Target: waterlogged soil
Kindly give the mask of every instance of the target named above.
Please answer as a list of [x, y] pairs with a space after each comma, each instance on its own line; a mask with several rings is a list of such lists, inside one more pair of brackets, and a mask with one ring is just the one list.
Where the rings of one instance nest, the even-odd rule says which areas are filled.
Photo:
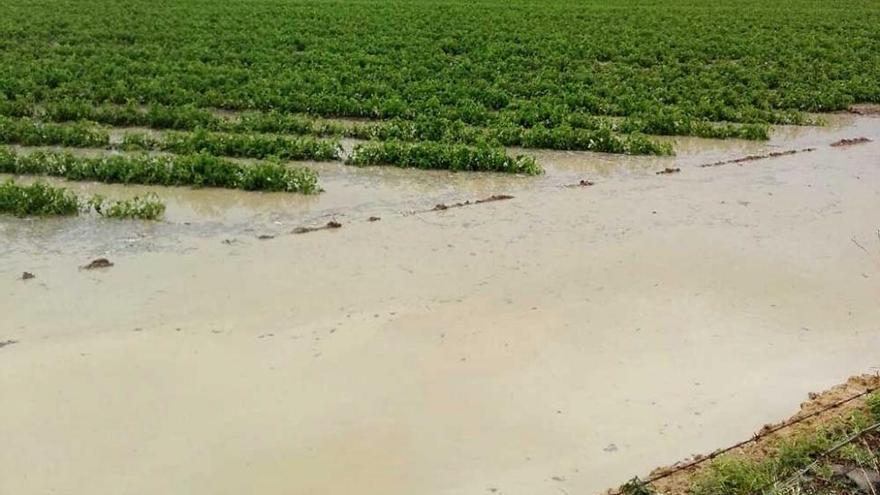
[[[757, 425], [779, 421], [811, 392], [879, 366], [880, 327], [880, 119], [840, 114], [825, 128], [780, 128], [769, 143], [677, 139], [677, 157], [625, 157], [573, 152], [534, 152], [548, 172], [535, 178], [314, 164], [326, 192], [313, 196], [206, 189], [137, 187], [68, 183], [73, 190], [116, 198], [156, 190], [169, 206], [163, 222], [116, 221], [89, 216], [59, 219], [0, 218], [0, 342], [16, 342], [0, 348], [0, 493], [125, 493], [520, 494], [595, 493], [663, 465], [746, 438]], [[809, 147], [814, 151], [703, 169], [701, 164]], [[295, 236], [294, 229], [331, 223], [345, 226]], [[837, 140], [858, 137], [873, 139], [857, 146], [830, 147]], [[98, 257], [114, 263], [110, 269], [80, 270]], [[506, 201], [476, 202], [494, 195], [514, 196]], [[437, 204], [469, 203], [467, 207], [435, 209]], [[680, 173], [656, 175], [667, 168], [681, 168]]]

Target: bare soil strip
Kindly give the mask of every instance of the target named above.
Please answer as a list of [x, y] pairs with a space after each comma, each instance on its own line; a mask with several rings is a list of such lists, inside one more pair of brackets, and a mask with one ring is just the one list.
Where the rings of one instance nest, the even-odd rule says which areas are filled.
[[513, 196], [504, 194], [499, 194], [497, 195], [493, 195], [489, 197], [472, 201], [468, 200], [464, 202], [459, 202], [447, 205], [443, 203], [437, 204], [434, 208], [424, 211], [442, 211], [450, 209], [491, 202], [513, 199]]
[[313, 232], [322, 230], [326, 230], [337, 229], [342, 227], [342, 223], [332, 220], [322, 226], [316, 227], [298, 227], [294, 229], [291, 233], [296, 234], [301, 234]]
[[804, 148], [804, 149], [775, 152], [771, 152], [766, 154], [756, 155], [749, 155], [744, 157], [727, 160], [724, 160], [700, 165], [701, 168], [713, 167], [731, 164], [736, 164], [753, 161], [777, 157], [809, 152], [815, 151], [817, 148]]
[[835, 142], [830, 145], [832, 147], [836, 147], [849, 146], [859, 144], [867, 143], [872, 141], [871, 139], [864, 137], [859, 137], [855, 138], [847, 139], [845, 138]]

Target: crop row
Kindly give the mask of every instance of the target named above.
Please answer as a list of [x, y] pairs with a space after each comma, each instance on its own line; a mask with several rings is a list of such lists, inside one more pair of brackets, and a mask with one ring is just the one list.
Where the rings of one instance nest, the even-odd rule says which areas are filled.
[[599, 127], [588, 129], [565, 126], [550, 128], [539, 125], [528, 129], [514, 126], [491, 128], [480, 128], [457, 122], [438, 120], [421, 119], [414, 121], [394, 120], [378, 124], [362, 126], [352, 129], [351, 136], [359, 139], [385, 141], [390, 140], [410, 142], [433, 142], [476, 145], [513, 146], [537, 149], [575, 150], [643, 155], [668, 155], [673, 153], [672, 146], [637, 133], [626, 135], [616, 134], [610, 126]]
[[245, 165], [203, 153], [184, 155], [113, 155], [97, 157], [83, 157], [64, 152], [49, 152], [39, 151], [27, 154], [19, 153], [7, 148], [0, 148], [0, 173], [55, 176], [73, 180], [94, 181], [114, 183], [175, 186], [213, 187], [250, 190], [314, 193], [319, 191], [316, 172], [307, 168], [295, 168], [272, 162], [267, 162]]
[[[529, 138], [511, 139], [534, 128], [566, 134], [568, 129], [597, 131], [607, 129], [620, 134], [689, 135], [710, 138], [733, 138], [763, 140], [769, 139], [769, 125], [756, 123], [742, 124], [719, 123], [695, 119], [679, 111], [670, 111], [613, 119], [569, 111], [564, 108], [545, 107], [538, 105], [526, 105], [497, 113], [483, 126], [475, 126], [459, 120], [422, 116], [411, 120], [399, 119], [369, 123], [355, 123], [345, 124], [278, 112], [245, 112], [236, 118], [223, 118], [207, 110], [187, 105], [176, 107], [153, 105], [145, 109], [132, 105], [96, 105], [80, 100], [63, 100], [36, 105], [20, 101], [0, 101], [0, 115], [34, 117], [54, 122], [91, 121], [114, 126], [139, 126], [160, 129], [194, 130], [199, 129], [230, 133], [273, 133], [324, 136], [340, 136], [379, 139], [386, 135], [393, 135], [394, 139], [421, 140], [474, 144], [479, 141], [496, 142], [503, 145], [529, 145]], [[568, 143], [564, 149], [577, 149], [615, 153], [615, 148], [576, 147], [577, 143]], [[806, 123], [802, 120], [787, 119], [781, 123]]]
[[482, 171], [537, 175], [544, 172], [532, 157], [524, 156], [509, 157], [503, 150], [486, 146], [473, 147], [460, 145], [450, 145], [426, 142], [420, 143], [410, 143], [391, 141], [363, 143], [356, 146], [345, 163], [356, 166], [379, 165], [388, 165], [409, 168], [432, 169], [442, 169], [456, 171]]
[[279, 135], [259, 134], [239, 134], [217, 133], [200, 130], [193, 132], [183, 132], [169, 131], [158, 137], [142, 133], [128, 133], [123, 138], [122, 148], [128, 150], [156, 150], [180, 154], [201, 153], [208, 153], [212, 155], [262, 159], [272, 157], [284, 160], [309, 160], [320, 161], [339, 160], [341, 147], [338, 142], [304, 137], [293, 138]]
[[123, 200], [108, 200], [97, 194], [86, 200], [80, 198], [70, 190], [40, 182], [27, 185], [19, 185], [12, 178], [0, 183], [0, 214], [10, 214], [18, 216], [65, 216], [74, 215], [80, 212], [93, 210], [100, 215], [110, 218], [122, 218], [155, 220], [161, 218], [165, 211], [165, 206], [154, 193]]
[[[287, 160], [308, 160], [323, 161], [339, 159], [340, 144], [336, 141], [302, 137], [293, 138], [279, 135], [261, 134], [241, 134], [219, 133], [198, 130], [192, 133], [176, 132], [167, 132], [158, 137], [140, 133], [125, 134], [123, 145], [125, 149], [157, 150], [183, 154], [205, 152], [213, 155], [262, 159], [272, 157]], [[30, 146], [57, 145], [76, 147], [94, 147], [105, 148], [110, 146], [110, 136], [106, 130], [86, 122], [77, 122], [70, 124], [45, 123], [27, 118], [15, 119], [0, 117], [0, 142]]]
[[63, 125], [52, 123], [44, 123], [27, 118], [15, 119], [0, 117], [0, 143], [18, 144], [29, 146], [58, 145], [77, 147], [107, 147], [110, 143], [109, 133], [105, 130], [91, 124], [79, 122], [67, 125]]
[[337, 3], [288, 0], [235, 3], [184, 0], [173, 2], [93, 0], [85, 10], [74, 0], [49, 2], [16, 2], [5, 6], [0, 25], [0, 96], [42, 102], [74, 98], [94, 104], [114, 103], [271, 111], [316, 115], [412, 120], [422, 116], [488, 127], [498, 115], [527, 119], [532, 107], [548, 108], [559, 115], [574, 113], [619, 117], [677, 114], [689, 122], [783, 123], [804, 118], [798, 112], [840, 110], [855, 102], [880, 102], [880, 40], [876, 35], [880, 12], [871, 1], [843, 0], [821, 9], [811, 0], [717, 2], [708, 6], [687, 0], [615, 3], [599, 0], [497, 1], [447, 2], [442, 10], [430, 3], [413, 3], [402, 9], [396, 1], [376, 0], [338, 7]]
[[[160, 136], [143, 133], [126, 133], [119, 147], [127, 151], [163, 151], [181, 155], [248, 157], [262, 159], [269, 158], [285, 160], [334, 160], [340, 158], [340, 147], [337, 142], [303, 137], [297, 138], [265, 134], [228, 134], [198, 130], [194, 132], [167, 131]], [[475, 145], [428, 142], [399, 143], [397, 134], [389, 132], [383, 136], [387, 145], [381, 149], [394, 150], [408, 149], [406, 154], [384, 152], [382, 160], [353, 157], [347, 161], [353, 164], [385, 164], [410, 167], [458, 170], [475, 170], [535, 174], [541, 169], [532, 158], [515, 158], [508, 156], [503, 148], [485, 143], [475, 137]], [[504, 137], [507, 145], [517, 144], [568, 149], [574, 146], [580, 149], [604, 149], [619, 153], [670, 153], [670, 148], [638, 136], [619, 137], [608, 131], [581, 131], [558, 129], [552, 131], [533, 129], [513, 139]], [[34, 145], [64, 145], [76, 147], [109, 147], [109, 135], [82, 122], [69, 125], [37, 122], [27, 119], [0, 119], [0, 142]], [[379, 147], [376, 143], [357, 146], [356, 150], [375, 149]], [[16, 132], [3, 133], [4, 123]], [[219, 159], [217, 163], [228, 163]]]
[[[110, 141], [104, 130], [89, 127], [81, 119], [91, 118], [113, 125], [132, 125], [162, 128], [195, 128], [195, 134], [167, 133], [161, 138], [140, 134], [127, 134], [124, 145], [125, 149], [152, 149], [180, 153], [187, 153], [204, 150], [216, 155], [261, 158], [272, 156], [293, 160], [330, 160], [338, 158], [338, 147], [329, 141], [279, 136], [262, 132], [285, 132], [298, 134], [337, 135], [367, 140], [430, 141], [455, 144], [509, 146], [618, 153], [663, 155], [672, 153], [671, 146], [643, 136], [635, 129], [627, 129], [627, 135], [616, 134], [614, 125], [606, 119], [581, 119], [574, 128], [567, 123], [551, 128], [540, 123], [528, 129], [508, 123], [492, 127], [476, 127], [457, 121], [422, 118], [411, 121], [397, 119], [383, 122], [345, 126], [333, 123], [324, 123], [297, 116], [274, 113], [250, 113], [235, 121], [225, 120], [203, 111], [189, 108], [173, 109], [165, 107], [155, 107], [145, 112], [129, 107], [108, 107], [96, 112], [78, 111], [65, 114], [48, 111], [42, 117], [58, 121], [77, 120], [70, 130], [55, 124], [28, 120], [0, 119], [0, 141], [32, 144], [63, 144], [71, 146], [104, 146]], [[721, 126], [705, 122], [699, 134], [715, 137], [743, 137], [737, 131], [746, 130], [748, 126]], [[2, 122], [18, 129], [15, 135], [3, 135]], [[222, 129], [227, 132], [207, 132], [206, 129]], [[766, 137], [766, 126], [761, 126], [764, 133], [754, 138]], [[185, 118], [193, 112], [201, 117]], [[27, 132], [29, 127], [34, 129], [30, 136]]]

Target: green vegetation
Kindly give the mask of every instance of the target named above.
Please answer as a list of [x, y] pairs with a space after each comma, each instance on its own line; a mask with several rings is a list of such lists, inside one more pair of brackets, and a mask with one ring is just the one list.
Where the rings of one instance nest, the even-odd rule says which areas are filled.
[[66, 125], [39, 122], [29, 119], [12, 119], [0, 117], [0, 143], [7, 143], [31, 146], [60, 145], [75, 147], [108, 147], [110, 142], [108, 132], [87, 123], [78, 123]]
[[657, 155], [665, 155], [673, 153], [671, 145], [657, 142], [636, 133], [622, 136], [615, 133], [618, 128], [605, 119], [584, 120], [579, 128], [563, 125], [549, 128], [541, 124], [527, 128], [508, 123], [500, 124], [494, 127], [478, 127], [445, 119], [420, 118], [413, 121], [397, 119], [374, 124], [355, 126], [347, 130], [346, 135], [356, 138], [374, 140], [397, 140], [411, 142], [432, 141], [436, 142], [475, 145], [486, 144], [497, 146], [519, 146], [527, 148], [592, 151], [614, 153]]
[[[55, 173], [126, 181], [310, 192], [318, 190], [314, 173], [273, 163], [245, 167], [207, 155], [286, 160], [340, 160], [340, 137], [366, 140], [347, 161], [352, 164], [536, 174], [541, 170], [532, 158], [506, 156], [503, 146], [654, 155], [673, 154], [672, 144], [649, 137], [658, 135], [767, 140], [771, 124], [807, 124], [813, 121], [805, 112], [837, 111], [857, 102], [880, 102], [880, 9], [867, 0], [852, 0], [820, 5], [811, 0], [738, 0], [700, 5], [687, 0], [564, 1], [494, 0], [428, 2], [377, 0], [341, 4], [336, 0], [256, 0], [246, 3], [187, 0], [172, 2], [91, 0], [50, 2], [20, 2], [5, 6], [0, 23], [0, 142], [33, 146], [110, 147], [106, 126], [157, 128], [165, 131], [162, 135], [127, 134], [121, 146], [125, 150], [164, 151], [181, 157], [77, 159], [76, 172], [55, 169]], [[81, 172], [79, 163], [98, 160], [100, 171]], [[336, 117], [372, 119], [348, 122], [329, 120]]]
[[[692, 479], [688, 493], [694, 495], [794, 495], [801, 494], [830, 495], [856, 492], [851, 481], [839, 469], [874, 472], [880, 469], [880, 430], [875, 428], [880, 421], [880, 391], [868, 396], [864, 407], [855, 410], [848, 416], [780, 440], [768, 447], [767, 454], [755, 457], [738, 454], [726, 454], [712, 461]], [[621, 488], [621, 495], [649, 495], [657, 492], [635, 478]]]
[[[190, 106], [175, 107], [155, 106], [143, 111], [134, 106], [103, 105], [95, 107], [87, 102], [63, 101], [47, 103], [41, 111], [34, 106], [26, 110], [19, 105], [10, 106], [12, 114], [24, 113], [35, 118], [56, 122], [78, 122], [83, 129], [88, 121], [115, 126], [142, 126], [151, 128], [222, 132], [228, 141], [231, 134], [236, 141], [256, 140], [261, 143], [255, 151], [253, 145], [219, 145], [204, 142], [206, 133], [197, 133], [198, 138], [183, 134], [176, 134], [175, 141], [185, 141], [184, 148], [202, 147], [214, 149], [214, 153], [235, 156], [263, 157], [268, 154], [285, 155], [292, 159], [334, 159], [336, 155], [327, 146], [320, 150], [304, 151], [295, 144], [276, 142], [283, 138], [258, 135], [254, 137], [250, 133], [266, 133], [341, 137], [375, 140], [430, 141], [471, 145], [487, 143], [493, 145], [635, 154], [663, 155], [672, 153], [671, 145], [658, 143], [638, 134], [646, 132], [668, 135], [688, 134], [716, 138], [769, 139], [769, 126], [759, 124], [740, 125], [688, 122], [680, 117], [665, 119], [661, 116], [613, 121], [609, 119], [583, 115], [566, 115], [565, 122], [548, 127], [539, 119], [525, 124], [499, 120], [493, 126], [481, 127], [441, 118], [422, 117], [414, 120], [396, 119], [366, 123], [343, 124], [319, 120], [308, 116], [256, 111], [246, 112], [234, 118], [222, 118]], [[127, 148], [132, 149], [163, 149], [174, 152], [173, 145], [162, 148], [161, 142], [141, 136], [131, 136]]]
[[144, 196], [136, 196], [130, 199], [108, 201], [103, 196], [95, 195], [86, 203], [100, 215], [110, 218], [155, 220], [161, 218], [164, 214], [165, 210], [165, 206], [155, 193], [150, 193]]
[[[88, 0], [60, 0], [56, 2], [18, 2], [5, 6], [0, 28], [0, 114], [59, 122], [86, 120], [111, 125], [205, 132], [172, 141], [183, 152], [333, 159], [325, 144], [279, 142], [277, 137], [224, 137], [257, 133], [366, 137], [370, 139], [467, 145], [547, 147], [623, 153], [665, 154], [670, 149], [642, 135], [689, 135], [719, 138], [768, 139], [770, 124], [802, 124], [810, 121], [803, 112], [840, 110], [856, 102], [880, 102], [880, 11], [872, 1], [852, 0], [820, 5], [812, 0], [735, 0], [711, 4], [679, 0], [568, 1], [494, 0], [428, 2], [377, 0], [341, 4], [337, 1], [257, 0], [245, 3], [186, 0], [175, 2]], [[51, 135], [36, 142], [76, 146], [101, 144], [78, 133], [78, 137]], [[365, 117], [384, 121], [342, 125], [315, 117]], [[213, 109], [244, 111], [238, 119], [221, 118]], [[34, 142], [21, 136], [6, 142]]]
[[199, 187], [215, 187], [236, 189], [312, 193], [318, 192], [317, 175], [312, 169], [288, 167], [276, 162], [267, 162], [245, 165], [202, 153], [183, 155], [154, 156], [145, 154], [136, 156], [120, 155], [104, 156], [95, 158], [76, 156], [69, 153], [40, 151], [28, 154], [21, 154], [7, 148], [0, 148], [0, 173], [58, 176], [73, 180], [86, 180], [113, 183], [159, 185], [185, 185]]
[[339, 158], [340, 146], [338, 142], [308, 138], [291, 138], [277, 135], [257, 134], [236, 134], [218, 133], [199, 130], [187, 133], [168, 131], [162, 137], [155, 138], [140, 134], [126, 134], [122, 145], [124, 149], [153, 149], [180, 154], [205, 153], [217, 156], [245, 157], [261, 159], [271, 157], [288, 160], [309, 160], [320, 161], [335, 160]]
[[501, 149], [497, 149], [486, 146], [474, 147], [459, 145], [446, 145], [428, 142], [420, 143], [407, 143], [391, 141], [357, 144], [347, 162], [351, 165], [361, 166], [374, 165], [390, 165], [401, 167], [427, 169], [443, 169], [455, 171], [480, 171], [516, 173], [534, 175], [544, 172], [533, 158], [525, 156], [510, 157]]
[[76, 215], [80, 209], [80, 201], [74, 193], [68, 190], [39, 182], [28, 185], [20, 185], [10, 179], [0, 183], [0, 213], [22, 216]]
[[17, 216], [71, 216], [83, 211], [93, 210], [100, 215], [110, 218], [158, 220], [164, 215], [166, 205], [153, 193], [124, 200], [107, 200], [98, 194], [83, 202], [76, 194], [67, 189], [39, 182], [28, 185], [17, 184], [12, 178], [0, 183], [0, 214], [11, 214]]
[[835, 445], [860, 431], [880, 421], [880, 417], [866, 411], [858, 411], [847, 420], [825, 426], [807, 434], [802, 434], [779, 442], [773, 454], [765, 458], [753, 459], [730, 456], [721, 458], [713, 462], [705, 472], [698, 476], [691, 490], [694, 495], [747, 495], [761, 493], [779, 495], [801, 493], [828, 494], [845, 492], [850, 485], [846, 478], [833, 473], [832, 465], [860, 467], [870, 470], [876, 469], [877, 454], [870, 445], [880, 440], [880, 432], [874, 431], [863, 437], [869, 442], [853, 442], [829, 456], [822, 458], [818, 464], [810, 469], [809, 476], [796, 476], [803, 470], [812, 464], [819, 456], [832, 449]]

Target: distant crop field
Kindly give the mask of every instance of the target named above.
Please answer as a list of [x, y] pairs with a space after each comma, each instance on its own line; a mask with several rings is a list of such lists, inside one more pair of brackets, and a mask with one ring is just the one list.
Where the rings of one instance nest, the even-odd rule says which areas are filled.
[[[486, 156], [503, 146], [582, 150], [634, 154], [669, 154], [673, 149], [650, 135], [689, 135], [716, 138], [768, 139], [771, 124], [803, 124], [811, 121], [805, 112], [837, 111], [859, 102], [880, 102], [880, 5], [875, 1], [738, 0], [724, 1], [446, 1], [142, 0], [90, 0], [14, 1], [5, 3], [0, 21], [0, 114], [29, 120], [15, 129], [42, 121], [144, 126], [188, 132], [197, 130], [232, 135], [266, 133], [307, 135], [330, 140], [313, 149], [330, 150], [339, 136], [378, 141], [428, 142], [473, 147]], [[218, 115], [217, 109], [245, 113], [234, 119]], [[333, 157], [333, 151], [310, 152], [301, 156]], [[340, 123], [338, 117], [368, 120]]]

